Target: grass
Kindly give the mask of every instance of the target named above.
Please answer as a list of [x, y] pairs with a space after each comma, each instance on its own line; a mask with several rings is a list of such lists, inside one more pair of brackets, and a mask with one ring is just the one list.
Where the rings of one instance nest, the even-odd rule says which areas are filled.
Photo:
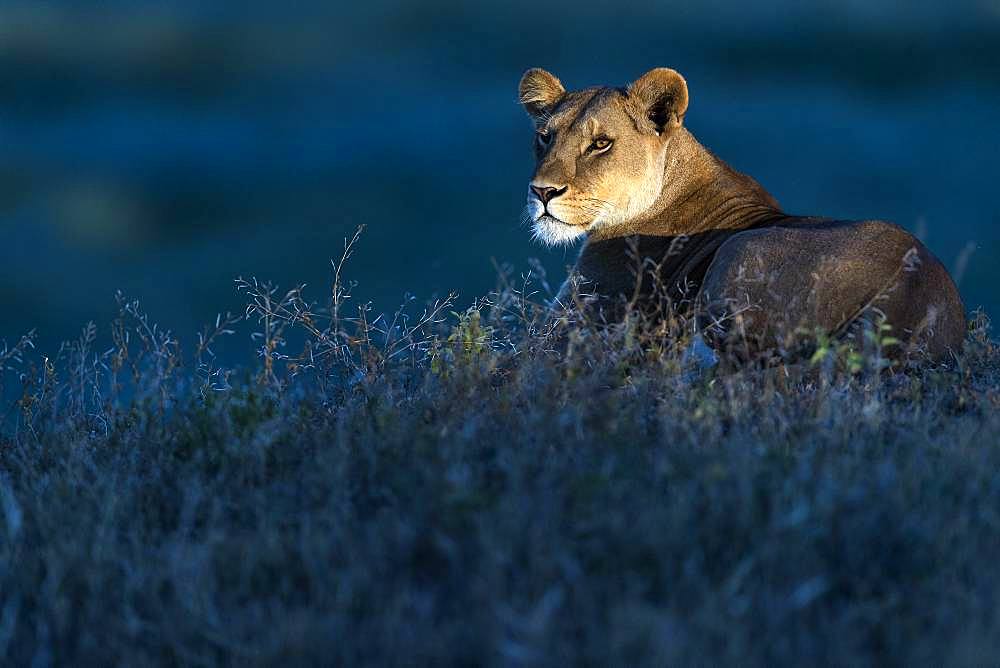
[[[30, 336], [0, 354], [8, 412], [0, 448], [0, 662], [9, 665], [440, 665], [985, 665], [1000, 655], [1000, 355], [981, 314], [972, 321], [965, 354], [945, 365], [892, 363], [882, 352], [887, 336], [866, 347], [819, 341], [810, 357], [709, 367], [690, 353], [689, 323], [679, 315], [653, 328], [632, 319], [611, 327], [573, 309], [548, 319], [531, 283], [502, 270], [498, 290], [462, 311], [451, 297], [387, 317], [354, 302], [340, 272], [357, 238], [335, 265], [333, 285], [322, 309], [307, 301], [302, 288], [284, 292], [254, 280], [237, 281], [249, 304], [245, 314], [221, 316], [186, 354], [171, 334], [153, 325], [136, 302], [121, 298], [108, 352], [93, 349], [99, 337], [92, 325], [51, 359], [33, 352]], [[222, 369], [212, 351], [223, 339], [250, 331], [261, 354], [237, 369]]]

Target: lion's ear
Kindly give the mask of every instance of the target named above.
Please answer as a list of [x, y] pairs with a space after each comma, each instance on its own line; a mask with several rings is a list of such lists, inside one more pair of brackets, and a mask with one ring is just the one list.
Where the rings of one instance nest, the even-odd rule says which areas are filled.
[[533, 68], [526, 71], [520, 80], [519, 89], [519, 100], [529, 115], [536, 120], [549, 114], [563, 97], [566, 91], [559, 79], [550, 73], [540, 68]]
[[688, 89], [684, 78], [675, 70], [667, 68], [656, 68], [646, 73], [632, 84], [628, 90], [629, 97], [638, 106], [637, 111], [650, 122], [657, 134], [662, 134], [668, 127], [677, 127], [681, 125], [688, 106]]

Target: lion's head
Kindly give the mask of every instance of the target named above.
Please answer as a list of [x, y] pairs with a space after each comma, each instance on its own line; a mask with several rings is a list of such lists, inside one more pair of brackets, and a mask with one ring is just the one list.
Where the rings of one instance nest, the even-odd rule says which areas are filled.
[[535, 237], [547, 244], [567, 243], [591, 231], [636, 220], [648, 212], [663, 190], [664, 171], [670, 140], [675, 130], [681, 126], [688, 103], [687, 86], [682, 76], [672, 69], [658, 68], [647, 73], [626, 88], [600, 87], [568, 92], [556, 77], [542, 69], [531, 69], [524, 74], [519, 85], [520, 101], [534, 122], [536, 131], [534, 141], [536, 168], [529, 186], [526, 218], [532, 222]]

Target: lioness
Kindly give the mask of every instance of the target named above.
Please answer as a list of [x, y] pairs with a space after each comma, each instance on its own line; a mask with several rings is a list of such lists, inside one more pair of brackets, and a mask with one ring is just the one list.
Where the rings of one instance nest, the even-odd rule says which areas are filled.
[[[525, 217], [532, 222], [534, 237], [549, 245], [586, 238], [572, 273], [591, 281], [608, 314], [614, 297], [640, 295], [649, 288], [638, 284], [630, 247], [655, 264], [661, 284], [674, 291], [697, 286], [699, 299], [709, 312], [729, 311], [729, 328], [760, 349], [772, 346], [789, 326], [844, 335], [865, 315], [881, 315], [902, 343], [940, 357], [961, 349], [965, 331], [965, 313], [959, 293], [944, 267], [916, 238], [894, 224], [881, 221], [844, 221], [787, 215], [755, 180], [735, 171], [701, 145], [683, 126], [689, 98], [685, 79], [673, 69], [654, 68], [626, 88], [595, 87], [568, 92], [554, 75], [541, 69], [529, 69], [519, 82], [519, 99], [534, 122], [536, 166], [529, 188]], [[559, 294], [565, 299], [569, 280]]]

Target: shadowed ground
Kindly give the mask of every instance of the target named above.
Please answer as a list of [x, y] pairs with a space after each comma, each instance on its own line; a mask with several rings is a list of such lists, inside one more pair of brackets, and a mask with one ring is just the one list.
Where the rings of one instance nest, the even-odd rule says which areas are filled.
[[[116, 348], [94, 352], [90, 330], [50, 366], [28, 351], [8, 351], [3, 366], [23, 380], [4, 399], [8, 420], [0, 448], [0, 657], [10, 663], [245, 664], [690, 664], [981, 665], [1000, 651], [994, 601], [1000, 593], [1000, 424], [997, 389], [1000, 357], [981, 317], [974, 322], [964, 358], [950, 368], [896, 366], [883, 354], [891, 342], [876, 335], [861, 353], [820, 339], [810, 360], [761, 369], [720, 364], [703, 370], [688, 352], [689, 321], [659, 319], [659, 329], [600, 325], [571, 312], [547, 326], [533, 286], [504, 273], [501, 289], [472, 309], [451, 315], [449, 300], [386, 322], [359, 313], [336, 284], [330, 309], [314, 309], [301, 296], [246, 281], [250, 321], [221, 320], [196, 349], [181, 350], [130, 301], [123, 301]], [[266, 357], [233, 373], [217, 367], [209, 349], [230, 332], [253, 333]], [[301, 355], [292, 343], [298, 330], [308, 342]]]

